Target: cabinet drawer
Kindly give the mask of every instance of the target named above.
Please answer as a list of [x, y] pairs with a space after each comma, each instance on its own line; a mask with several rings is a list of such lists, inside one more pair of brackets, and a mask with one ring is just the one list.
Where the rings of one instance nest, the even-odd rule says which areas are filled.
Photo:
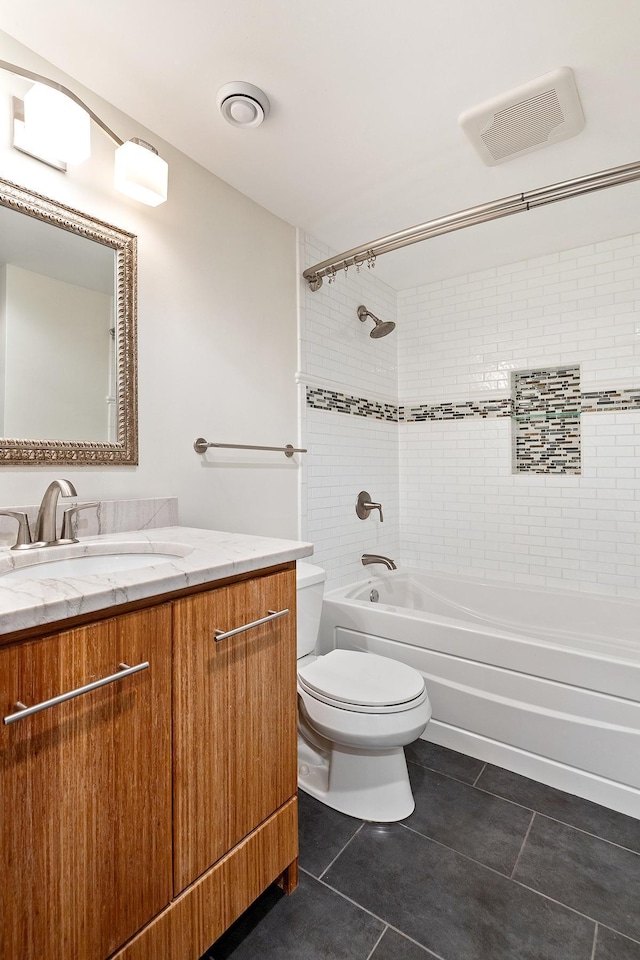
[[[255, 578], [177, 601], [173, 605], [174, 639], [174, 882], [176, 893], [187, 886], [296, 793], [296, 617], [295, 570]], [[290, 612], [273, 619], [268, 611], [279, 613], [285, 609]]]
[[111, 959], [114, 960], [194, 960], [202, 955], [207, 949], [297, 857], [297, 800], [292, 799], [206, 873]]

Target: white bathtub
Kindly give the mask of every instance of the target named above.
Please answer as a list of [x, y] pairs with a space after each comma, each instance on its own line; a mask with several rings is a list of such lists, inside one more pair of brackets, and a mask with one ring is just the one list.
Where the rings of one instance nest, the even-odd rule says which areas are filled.
[[433, 707], [433, 717], [424, 734], [425, 738], [640, 818], [640, 602], [504, 584], [466, 577], [426, 573], [415, 570], [385, 571], [351, 586], [329, 592], [324, 599], [319, 645], [321, 653], [336, 647], [377, 653], [412, 665], [423, 673]]

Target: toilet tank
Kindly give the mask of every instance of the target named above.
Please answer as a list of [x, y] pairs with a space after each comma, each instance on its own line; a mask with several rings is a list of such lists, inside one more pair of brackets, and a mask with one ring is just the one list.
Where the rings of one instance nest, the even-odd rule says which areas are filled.
[[315, 649], [319, 628], [326, 572], [323, 568], [306, 562], [298, 561], [296, 570], [297, 584], [297, 658], [313, 653]]

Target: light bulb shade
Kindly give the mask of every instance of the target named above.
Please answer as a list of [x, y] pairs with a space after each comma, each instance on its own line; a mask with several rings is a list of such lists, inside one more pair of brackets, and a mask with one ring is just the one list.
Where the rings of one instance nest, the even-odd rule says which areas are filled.
[[90, 156], [90, 118], [84, 109], [60, 91], [41, 83], [37, 83], [24, 95], [24, 124], [25, 134], [31, 144], [36, 145], [39, 152], [46, 156], [50, 156], [71, 164], [80, 164]]
[[114, 180], [116, 189], [130, 197], [151, 206], [156, 206], [167, 200], [168, 165], [150, 145], [138, 140], [129, 140], [115, 150], [115, 173]]

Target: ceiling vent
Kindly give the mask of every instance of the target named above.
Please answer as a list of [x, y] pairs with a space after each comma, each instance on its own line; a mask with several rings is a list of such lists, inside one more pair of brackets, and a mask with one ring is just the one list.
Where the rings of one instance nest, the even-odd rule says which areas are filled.
[[486, 165], [492, 166], [574, 136], [583, 129], [585, 122], [572, 70], [566, 67], [558, 69], [462, 113], [457, 120]]

